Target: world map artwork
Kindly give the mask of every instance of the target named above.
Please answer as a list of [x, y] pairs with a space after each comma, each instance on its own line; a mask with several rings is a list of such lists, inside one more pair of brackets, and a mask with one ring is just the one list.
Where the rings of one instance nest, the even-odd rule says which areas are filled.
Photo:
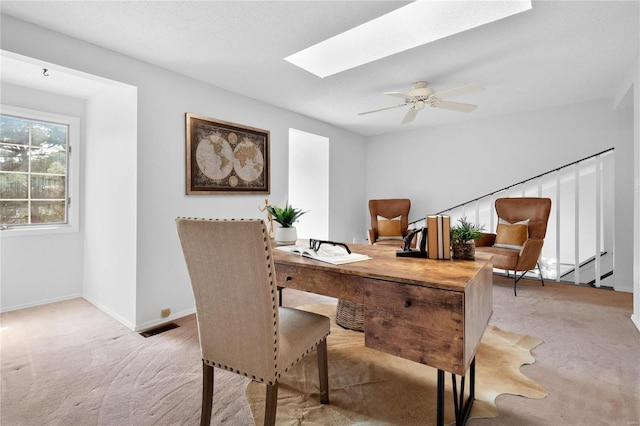
[[261, 135], [243, 131], [237, 128], [227, 129], [202, 123], [197, 123], [194, 129], [195, 143], [191, 145], [195, 152], [191, 155], [195, 158], [192, 180], [193, 187], [213, 188], [223, 190], [227, 189], [248, 190], [259, 190], [265, 188], [265, 161], [267, 145], [267, 139]]

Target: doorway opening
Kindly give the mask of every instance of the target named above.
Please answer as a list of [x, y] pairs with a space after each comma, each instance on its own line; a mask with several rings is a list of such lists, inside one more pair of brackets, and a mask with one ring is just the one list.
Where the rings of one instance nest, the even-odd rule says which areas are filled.
[[329, 138], [294, 129], [289, 129], [289, 203], [295, 207], [307, 212], [300, 219], [296, 224], [298, 238], [308, 238], [327, 239], [329, 234]]

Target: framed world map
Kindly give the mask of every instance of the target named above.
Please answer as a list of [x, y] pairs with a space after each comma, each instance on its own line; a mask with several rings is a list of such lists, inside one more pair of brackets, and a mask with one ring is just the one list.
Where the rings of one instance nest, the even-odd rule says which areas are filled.
[[189, 113], [186, 113], [186, 193], [195, 195], [210, 194], [270, 194], [269, 159], [269, 131], [218, 120]]

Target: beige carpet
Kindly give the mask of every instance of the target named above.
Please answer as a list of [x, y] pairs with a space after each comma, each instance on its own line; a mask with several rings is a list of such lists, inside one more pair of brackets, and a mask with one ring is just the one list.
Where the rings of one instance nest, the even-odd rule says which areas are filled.
[[[299, 308], [327, 315], [332, 319], [332, 331], [328, 341], [330, 404], [322, 406], [319, 402], [319, 394], [317, 368], [315, 352], [306, 357], [281, 379], [279, 389], [277, 423], [284, 425], [344, 425], [365, 424], [422, 425], [435, 423], [436, 380], [438, 375], [435, 369], [364, 347], [364, 333], [343, 329], [335, 324], [335, 304], [315, 304]], [[476, 361], [476, 399], [470, 417], [494, 417], [498, 415], [494, 400], [498, 395], [506, 393], [539, 399], [548, 395], [544, 388], [520, 373], [520, 366], [536, 362], [530, 351], [543, 342], [539, 338], [511, 333], [490, 325], [485, 333], [478, 351]], [[251, 382], [247, 388], [247, 398], [256, 424], [261, 424], [264, 417], [264, 403], [265, 385]], [[445, 422], [450, 423], [455, 421], [451, 396], [451, 375], [446, 373], [447, 390], [446, 413]]]
[[[151, 426], [198, 425], [200, 416], [201, 368], [194, 315], [176, 321], [180, 327], [146, 339], [126, 328], [83, 299], [75, 299], [0, 314], [0, 425], [7, 426], [59, 425], [64, 426]], [[504, 330], [540, 337], [545, 343], [533, 349], [535, 364], [522, 366], [520, 370], [548, 390], [547, 398], [531, 399], [505, 393], [498, 396], [496, 401], [499, 413], [497, 417], [471, 419], [468, 424], [478, 426], [624, 426], [640, 424], [640, 333], [630, 319], [633, 309], [633, 294], [547, 282], [543, 288], [538, 281], [524, 279], [518, 283], [518, 297], [513, 297], [513, 281], [496, 275], [494, 279], [494, 311], [490, 323]], [[231, 426], [255, 424], [246, 397], [247, 378], [217, 369], [212, 425]], [[298, 306], [330, 300], [319, 296], [287, 289], [284, 298], [285, 306]], [[309, 380], [318, 380], [315, 370]]]
[[[145, 338], [131, 331], [99, 310], [81, 298], [1, 314], [1, 368], [0, 426], [88, 426], [95, 425], [118, 426], [170, 426], [199, 424], [201, 401], [201, 360], [195, 319], [193, 315], [176, 321], [180, 327], [152, 337]], [[214, 408], [215, 424], [248, 425], [252, 423], [248, 408], [246, 418], [237, 412], [244, 402], [243, 394], [247, 379], [229, 372], [216, 370], [216, 401]]]

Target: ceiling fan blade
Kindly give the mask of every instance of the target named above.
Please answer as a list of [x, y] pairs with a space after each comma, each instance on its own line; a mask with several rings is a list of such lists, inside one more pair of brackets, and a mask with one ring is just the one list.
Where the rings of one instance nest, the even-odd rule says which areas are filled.
[[440, 100], [431, 105], [433, 106], [431, 107], [447, 109], [460, 112], [470, 112], [476, 109], [477, 105], [463, 103], [441, 100]]
[[401, 107], [406, 105], [408, 104], [405, 103], [398, 105], [384, 108], [370, 111], [358, 113], [358, 115], [363, 115], [378, 112], [382, 111], [396, 108]]
[[384, 92], [385, 96], [386, 95], [403, 98], [403, 99], [412, 98], [412, 96], [408, 94], [399, 92]]
[[434, 96], [441, 99], [463, 95], [464, 94], [473, 93], [484, 90], [484, 87], [476, 84], [470, 84], [472, 85], [467, 85], [456, 88], [450, 89], [435, 93]]
[[408, 110], [402, 122], [402, 124], [406, 124], [412, 122], [417, 114], [418, 112], [418, 110], [414, 106]]

